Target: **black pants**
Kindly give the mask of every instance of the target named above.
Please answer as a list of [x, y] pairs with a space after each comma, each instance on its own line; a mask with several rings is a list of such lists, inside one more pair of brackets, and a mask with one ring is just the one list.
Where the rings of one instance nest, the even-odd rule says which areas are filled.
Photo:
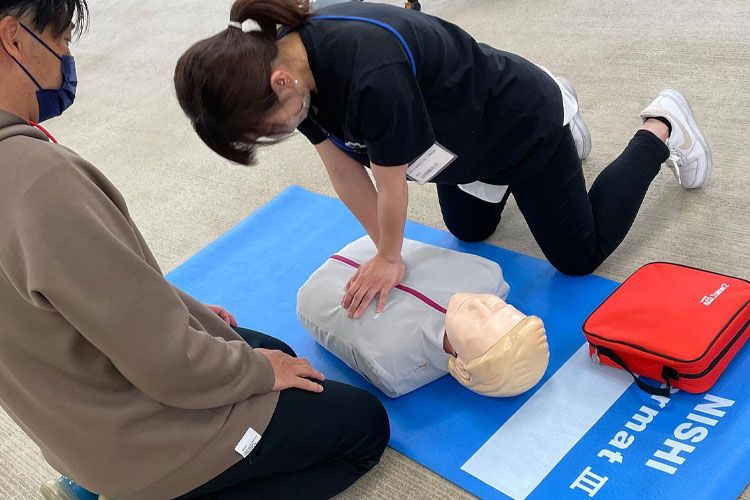
[[[334, 381], [324, 381], [324, 392], [317, 394], [295, 389], [282, 390], [273, 416], [259, 443], [246, 459], [242, 460], [217, 477], [181, 498], [188, 499], [252, 500], [257, 499], [322, 499], [331, 497], [347, 488], [377, 464], [388, 442], [390, 433], [388, 417], [380, 401], [368, 392]], [[294, 352], [288, 345], [274, 338], [251, 330], [237, 329], [238, 333], [253, 347], [281, 350], [294, 356]]]
[[668, 147], [651, 132], [640, 130], [634, 136], [622, 154], [604, 169], [587, 193], [581, 165], [571, 133], [564, 133], [550, 161], [543, 165], [528, 165], [534, 174], [495, 183], [509, 185], [508, 193], [500, 203], [489, 203], [469, 195], [454, 185], [436, 185], [444, 222], [453, 235], [464, 241], [484, 241], [495, 232], [508, 196], [512, 193], [533, 235], [549, 262], [561, 272], [572, 275], [584, 275], [593, 272], [620, 244], [632, 225], [650, 184], [669, 155]]

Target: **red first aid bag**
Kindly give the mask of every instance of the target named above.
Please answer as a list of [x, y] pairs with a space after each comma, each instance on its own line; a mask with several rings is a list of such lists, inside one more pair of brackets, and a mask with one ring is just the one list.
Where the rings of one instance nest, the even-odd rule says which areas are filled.
[[[651, 263], [642, 267], [619, 286], [584, 322], [583, 331], [589, 343], [591, 357], [596, 362], [625, 369], [633, 375], [640, 388], [652, 394], [668, 396], [670, 386], [692, 393], [706, 392], [715, 383], [750, 335], [750, 281], [685, 266], [667, 263]], [[665, 387], [654, 387], [638, 378], [636, 374], [663, 382]]]

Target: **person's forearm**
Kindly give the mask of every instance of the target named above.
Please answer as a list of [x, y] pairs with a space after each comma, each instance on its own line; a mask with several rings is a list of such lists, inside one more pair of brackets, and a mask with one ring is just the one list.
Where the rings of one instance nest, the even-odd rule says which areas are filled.
[[344, 176], [337, 175], [331, 177], [334, 188], [340, 198], [357, 219], [377, 246], [380, 239], [380, 231], [378, 211], [378, 194], [363, 166], [356, 166]]
[[335, 191], [341, 200], [355, 216], [377, 246], [380, 237], [377, 207], [377, 193], [371, 180], [364, 167], [342, 153], [328, 140], [316, 146], [323, 161]]
[[376, 178], [378, 187], [377, 208], [380, 233], [380, 239], [378, 243], [378, 254], [390, 262], [396, 262], [400, 260], [404, 234], [404, 229], [408, 204], [408, 187], [405, 175], [401, 176], [397, 173], [403, 168], [399, 167], [377, 167], [381, 169], [394, 168], [385, 176], [376, 174]]

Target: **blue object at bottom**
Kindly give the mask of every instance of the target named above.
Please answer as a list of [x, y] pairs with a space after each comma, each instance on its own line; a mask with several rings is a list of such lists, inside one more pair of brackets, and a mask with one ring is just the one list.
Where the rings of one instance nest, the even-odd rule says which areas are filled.
[[[462, 466], [584, 342], [580, 327], [588, 314], [614, 290], [619, 283], [596, 276], [568, 277], [556, 272], [547, 262], [490, 245], [462, 243], [446, 232], [408, 222], [405, 237], [448, 248], [479, 255], [499, 263], [512, 290], [507, 300], [527, 314], [535, 314], [544, 319], [551, 351], [550, 365], [543, 381], [534, 389], [516, 398], [492, 399], [473, 394], [446, 376], [412, 393], [391, 401], [317, 344], [307, 334], [295, 318], [296, 290], [329, 256], [365, 232], [339, 201], [292, 186], [167, 276], [171, 282], [207, 303], [221, 304], [234, 313], [242, 326], [255, 329], [284, 340], [328, 377], [371, 390], [383, 400], [392, 421], [391, 447], [482, 498], [506, 498], [503, 494], [461, 470]], [[669, 475], [644, 466], [645, 461], [654, 453], [701, 400], [701, 396], [679, 393], [660, 416], [638, 436], [637, 444], [625, 454], [626, 460], [615, 467], [596, 455], [646, 401], [633, 384], [532, 493], [531, 498], [590, 497], [586, 491], [570, 486], [587, 466], [594, 472], [607, 472], [607, 483], [595, 492], [595, 497], [618, 498], [736, 498], [750, 478], [750, 442], [744, 430], [750, 426], [750, 408], [745, 380], [750, 372], [750, 358], [746, 349], [735, 359], [713, 392], [736, 401], [710, 435], [689, 454], [677, 474]]]
[[70, 493], [75, 500], [98, 500], [99, 495], [91, 492], [64, 476], [61, 476], [57, 481], [61, 488]]

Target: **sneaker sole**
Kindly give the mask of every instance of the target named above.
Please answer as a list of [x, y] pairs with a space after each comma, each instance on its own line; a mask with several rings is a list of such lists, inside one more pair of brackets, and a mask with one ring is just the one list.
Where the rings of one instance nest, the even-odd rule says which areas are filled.
[[687, 100], [683, 94], [676, 90], [670, 89], [666, 89], [660, 93], [670, 95], [687, 118], [690, 129], [699, 143], [705, 150], [707, 158], [707, 166], [700, 181], [689, 187], [685, 186], [688, 189], [694, 189], [703, 187], [711, 176], [712, 170], [712, 153], [701, 130], [698, 126], [695, 120], [693, 112]]
[[[590, 154], [592, 147], [591, 135], [589, 130], [579, 112], [574, 117], [569, 125], [575, 126], [577, 128], [583, 139], [583, 156], [582, 160], [586, 159]], [[572, 83], [568, 79], [560, 77], [558, 79], [563, 86], [571, 93], [578, 103], [578, 98], [576, 90]]]

